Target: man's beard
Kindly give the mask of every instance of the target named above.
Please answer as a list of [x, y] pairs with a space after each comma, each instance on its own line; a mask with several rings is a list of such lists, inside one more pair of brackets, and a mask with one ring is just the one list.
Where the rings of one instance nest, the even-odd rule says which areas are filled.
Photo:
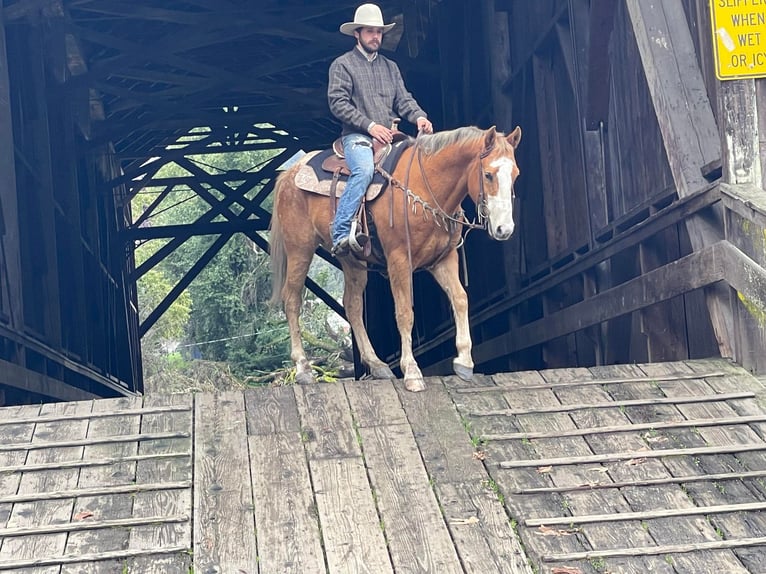
[[362, 48], [366, 53], [371, 55], [376, 53], [378, 50], [378, 48], [372, 48], [370, 45], [366, 44], [360, 40], [359, 43]]

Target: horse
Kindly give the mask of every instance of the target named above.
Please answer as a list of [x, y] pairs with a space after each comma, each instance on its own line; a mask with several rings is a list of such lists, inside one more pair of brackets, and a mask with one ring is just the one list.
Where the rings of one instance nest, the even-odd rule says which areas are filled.
[[[395, 317], [401, 341], [400, 367], [406, 390], [417, 391], [425, 390], [425, 382], [412, 350], [413, 307], [412, 302], [412, 275], [415, 270], [428, 269], [447, 296], [454, 314], [457, 356], [453, 360], [453, 371], [464, 381], [473, 377], [472, 343], [469, 328], [467, 296], [459, 277], [458, 248], [462, 241], [462, 228], [481, 227], [495, 240], [508, 240], [514, 232], [515, 182], [520, 172], [514, 155], [521, 139], [521, 130], [518, 126], [507, 136], [494, 127], [484, 130], [472, 125], [430, 134], [419, 134], [414, 144], [403, 152], [391, 173], [385, 172], [389, 187], [381, 197], [366, 206], [368, 217], [374, 222], [376, 233], [373, 241], [379, 247], [378, 254], [338, 257], [344, 276], [343, 303], [362, 362], [374, 379], [396, 379], [389, 366], [376, 355], [363, 323], [363, 292], [367, 283], [368, 263], [380, 262], [388, 276], [395, 306]], [[296, 383], [313, 383], [315, 379], [301, 341], [299, 319], [304, 284], [313, 256], [320, 245], [329, 251], [334, 210], [329, 198], [297, 188], [294, 177], [302, 162], [284, 171], [277, 179], [270, 231], [270, 245], [273, 304], [283, 303], [289, 329], [292, 359], [296, 369]], [[470, 223], [460, 206], [467, 195], [476, 205], [477, 218]]]

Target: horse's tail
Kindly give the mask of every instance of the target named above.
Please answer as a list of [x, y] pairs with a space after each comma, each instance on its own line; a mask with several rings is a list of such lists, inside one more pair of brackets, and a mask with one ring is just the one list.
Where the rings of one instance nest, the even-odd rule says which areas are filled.
[[287, 267], [287, 260], [283, 234], [278, 209], [279, 201], [278, 203], [279, 195], [286, 185], [287, 180], [287, 174], [292, 172], [292, 170], [287, 170], [278, 176], [275, 186], [274, 205], [270, 226], [270, 251], [271, 277], [272, 291], [270, 301], [270, 305], [279, 305], [282, 301], [282, 289], [285, 283]]

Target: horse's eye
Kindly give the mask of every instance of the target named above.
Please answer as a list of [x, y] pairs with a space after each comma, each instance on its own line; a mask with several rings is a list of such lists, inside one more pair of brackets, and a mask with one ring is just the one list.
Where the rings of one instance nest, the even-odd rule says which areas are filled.
[[492, 181], [493, 179], [493, 174], [489, 172], [485, 172], [484, 174], [485, 178], [489, 181]]

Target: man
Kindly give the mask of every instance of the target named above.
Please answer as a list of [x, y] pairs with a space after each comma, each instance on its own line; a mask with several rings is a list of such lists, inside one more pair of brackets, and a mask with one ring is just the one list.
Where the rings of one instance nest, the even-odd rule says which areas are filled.
[[372, 139], [385, 144], [393, 141], [392, 121], [401, 116], [417, 126], [418, 131], [433, 133], [433, 127], [426, 114], [406, 89], [398, 66], [378, 52], [384, 34], [394, 27], [395, 23], [384, 24], [380, 8], [374, 4], [363, 4], [356, 9], [354, 21], [341, 24], [339, 32], [356, 38], [356, 46], [333, 61], [329, 69], [328, 99], [330, 111], [342, 124], [342, 139], [345, 158], [351, 172], [337, 208], [332, 230], [333, 255], [345, 255], [349, 249], [361, 249], [355, 238], [350, 238], [352, 221], [359, 208], [363, 196], [374, 175]]

